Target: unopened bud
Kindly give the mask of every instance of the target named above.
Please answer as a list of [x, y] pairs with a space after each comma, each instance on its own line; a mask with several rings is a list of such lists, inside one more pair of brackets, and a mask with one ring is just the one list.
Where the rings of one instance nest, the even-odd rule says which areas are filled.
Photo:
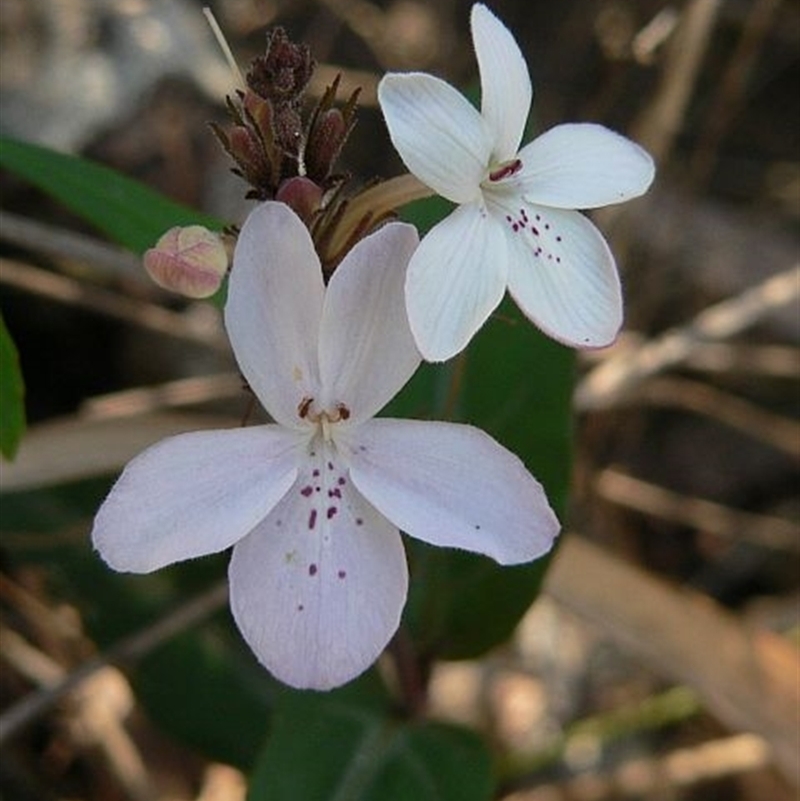
[[219, 235], [201, 226], [196, 225], [185, 227], [175, 227], [167, 231], [158, 241], [156, 245], [144, 253], [144, 266], [151, 278], [161, 287], [191, 298], [205, 298], [211, 296], [219, 289], [228, 267], [228, 254], [224, 243]]
[[275, 199], [290, 206], [301, 219], [306, 223], [310, 221], [313, 215], [320, 207], [323, 191], [316, 183], [305, 177], [300, 176], [291, 178], [283, 182], [276, 193]]

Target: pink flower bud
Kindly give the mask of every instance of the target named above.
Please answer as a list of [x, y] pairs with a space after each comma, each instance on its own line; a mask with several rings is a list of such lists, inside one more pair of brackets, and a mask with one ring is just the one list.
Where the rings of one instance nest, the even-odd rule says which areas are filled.
[[297, 176], [284, 181], [278, 189], [275, 199], [290, 206], [307, 225], [314, 214], [320, 207], [323, 193], [321, 188], [307, 177]]
[[224, 243], [219, 235], [201, 226], [196, 225], [185, 227], [175, 227], [167, 231], [158, 241], [156, 245], [144, 253], [144, 265], [151, 278], [161, 287], [191, 298], [204, 298], [213, 295], [219, 288], [228, 268], [228, 256]]

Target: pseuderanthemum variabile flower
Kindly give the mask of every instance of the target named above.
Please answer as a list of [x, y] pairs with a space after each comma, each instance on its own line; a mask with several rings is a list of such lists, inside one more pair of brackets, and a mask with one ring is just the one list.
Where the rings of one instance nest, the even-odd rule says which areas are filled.
[[512, 33], [483, 5], [475, 4], [471, 16], [472, 35], [480, 73], [482, 105], [479, 113], [462, 94], [440, 79], [423, 73], [389, 74], [379, 83], [379, 100], [392, 141], [409, 170], [427, 186], [459, 206], [428, 233], [410, 262], [406, 287], [407, 306], [412, 332], [425, 359], [442, 361], [461, 351], [500, 302], [507, 288], [525, 315], [548, 335], [573, 347], [599, 347], [612, 343], [622, 323], [621, 289], [614, 259], [602, 235], [585, 216], [574, 210], [595, 208], [628, 200], [644, 193], [654, 177], [653, 160], [640, 146], [597, 124], [568, 124], [555, 126], [519, 150], [532, 99], [532, 87], [526, 63]]
[[548, 552], [560, 527], [542, 489], [519, 459], [482, 432], [467, 425], [372, 418], [400, 390], [421, 362], [405, 314], [403, 291], [407, 263], [418, 241], [414, 228], [393, 222], [356, 244], [325, 287], [310, 235], [297, 216], [283, 204], [268, 201], [255, 209], [244, 224], [235, 251], [225, 314], [226, 327], [241, 371], [275, 423], [239, 429], [188, 433], [159, 442], [129, 463], [97, 514], [92, 535], [95, 547], [114, 570], [146, 573], [180, 560], [233, 548], [229, 571], [231, 609], [237, 625], [260, 661], [278, 678], [295, 687], [327, 689], [356, 677], [376, 659], [398, 626], [407, 591], [407, 568], [399, 529], [428, 543], [483, 553], [504, 564], [526, 562]]

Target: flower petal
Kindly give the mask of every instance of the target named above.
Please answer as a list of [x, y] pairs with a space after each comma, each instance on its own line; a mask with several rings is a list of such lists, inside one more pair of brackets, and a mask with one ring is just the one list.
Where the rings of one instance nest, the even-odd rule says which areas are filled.
[[322, 407], [332, 408], [341, 401], [348, 406], [351, 424], [372, 417], [394, 396], [413, 374], [421, 360], [408, 324], [403, 291], [408, 262], [418, 243], [416, 228], [403, 223], [390, 223], [359, 242], [348, 254], [336, 270], [327, 288], [320, 330], [320, 368], [322, 387]]
[[479, 66], [482, 94], [482, 115], [489, 125], [493, 139], [492, 162], [502, 162], [513, 158], [519, 149], [532, 100], [532, 88], [527, 64], [514, 37], [498, 18], [483, 4], [475, 4], [472, 9], [471, 18], [472, 36]]
[[478, 197], [480, 183], [488, 166], [492, 145], [490, 134], [482, 117], [463, 95], [444, 81], [423, 73], [387, 74], [378, 85], [378, 96], [391, 139], [405, 164], [414, 175], [440, 195], [457, 203], [470, 202]]
[[424, 358], [429, 361], [444, 361], [462, 350], [500, 302], [505, 291], [508, 270], [506, 235], [504, 228], [476, 203], [459, 207], [430, 231], [424, 238], [411, 259], [408, 270], [405, 292], [409, 322], [416, 342]]
[[466, 425], [386, 419], [375, 419], [360, 426], [349, 441], [350, 476], [359, 491], [385, 516], [409, 535], [435, 545], [459, 548], [488, 555], [502, 564], [522, 563], [539, 557], [550, 549], [560, 527], [541, 486], [528, 472], [521, 461], [482, 431]]
[[[306, 470], [286, 497], [257, 529], [235, 546], [229, 570], [232, 613], [244, 637], [262, 664], [283, 682], [297, 688], [330, 689], [356, 677], [375, 661], [398, 627], [407, 591], [407, 567], [399, 531], [361, 497], [334, 461], [332, 471], [325, 464], [317, 477]], [[329, 496], [334, 489], [339, 496]]]
[[528, 202], [557, 208], [588, 209], [623, 202], [639, 196], [646, 192], [653, 180], [655, 171], [654, 162], [645, 150], [630, 140], [600, 125], [584, 123], [559, 125], [549, 130], [524, 147], [519, 155], [524, 167], [514, 178]]
[[282, 203], [266, 202], [255, 208], [244, 223], [235, 250], [225, 309], [225, 323], [239, 367], [261, 402], [276, 421], [287, 427], [300, 427], [297, 407], [304, 397], [314, 397], [319, 385], [317, 358], [318, 334], [323, 301], [324, 288], [320, 264], [308, 231], [294, 212]]
[[146, 450], [129, 463], [97, 513], [92, 533], [94, 546], [113, 569], [125, 572], [147, 573], [175, 562], [224, 550], [244, 536], [265, 517], [291, 487], [297, 474], [299, 440], [297, 434], [269, 425], [252, 428], [188, 433], [166, 439]]
[[546, 208], [525, 204], [516, 209], [509, 204], [505, 208], [505, 219], [511, 226], [508, 288], [511, 294], [524, 313], [548, 335], [569, 346], [587, 348], [606, 346], [614, 340], [622, 324], [622, 294], [614, 259], [602, 235], [588, 219], [578, 212]]

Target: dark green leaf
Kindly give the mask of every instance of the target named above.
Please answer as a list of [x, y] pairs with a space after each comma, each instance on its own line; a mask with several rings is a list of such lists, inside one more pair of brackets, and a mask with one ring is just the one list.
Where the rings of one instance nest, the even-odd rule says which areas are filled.
[[0, 452], [4, 458], [11, 459], [15, 456], [22, 436], [25, 430], [24, 383], [20, 368], [17, 350], [4, 322], [2, 315], [0, 315]]
[[139, 254], [153, 245], [168, 228], [179, 225], [200, 224], [213, 229], [222, 228], [219, 221], [168, 199], [143, 185], [108, 168], [84, 159], [6, 137], [0, 137], [0, 166], [18, 175], [61, 202], [64, 206], [91, 223], [111, 239]]
[[365, 705], [338, 691], [326, 695], [307, 693], [289, 695], [276, 711], [273, 727], [265, 749], [252, 775], [248, 801], [396, 801], [486, 801], [491, 797], [492, 781], [489, 756], [477, 736], [461, 729], [431, 722], [403, 723], [391, 718], [387, 706]]

